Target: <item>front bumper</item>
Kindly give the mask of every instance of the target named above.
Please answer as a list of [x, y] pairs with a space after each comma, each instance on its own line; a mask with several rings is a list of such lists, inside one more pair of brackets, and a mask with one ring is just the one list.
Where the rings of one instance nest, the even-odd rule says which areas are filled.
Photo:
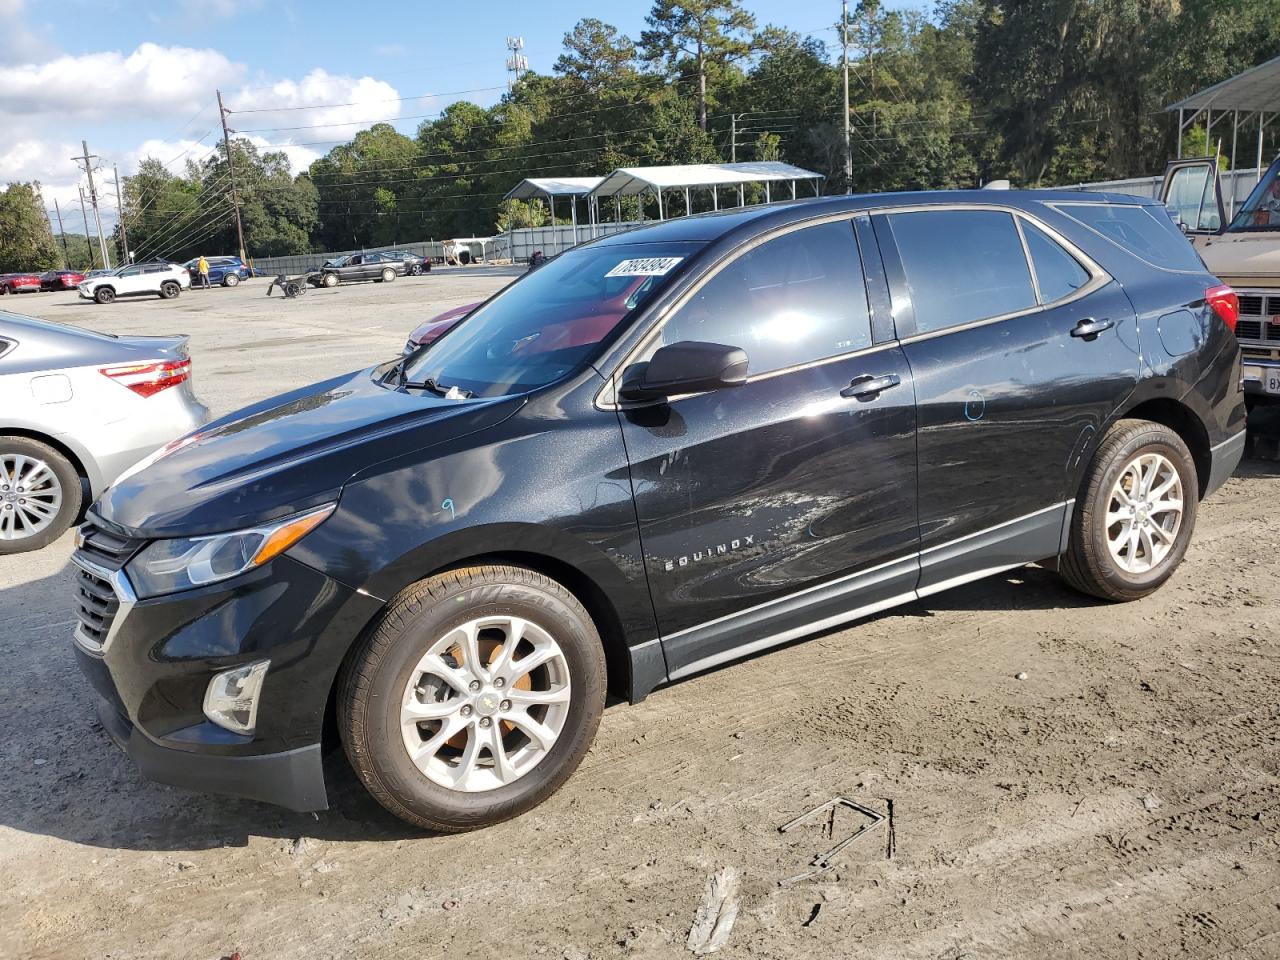
[[[120, 603], [106, 605], [105, 619], [91, 637], [82, 611], [73, 644], [80, 667], [102, 702], [99, 711], [103, 725], [148, 779], [198, 790], [266, 801], [296, 810], [323, 810], [327, 804], [321, 762], [321, 744], [325, 712], [335, 676], [350, 646], [381, 605], [375, 598], [356, 592], [286, 555], [258, 569], [224, 582], [161, 597], [138, 599], [116, 593]], [[203, 714], [203, 696], [214, 673], [262, 658], [272, 660], [260, 697], [256, 731], [251, 735], [236, 734], [212, 723]], [[78, 551], [73, 559], [80, 568], [97, 566], [92, 554]], [[81, 573], [76, 589], [96, 586]]]
[[1246, 358], [1242, 364], [1242, 384], [1246, 397], [1254, 401], [1275, 403], [1280, 401], [1280, 395], [1270, 394], [1265, 391], [1265, 378], [1268, 371], [1280, 370], [1280, 361], [1270, 361], [1253, 358]]

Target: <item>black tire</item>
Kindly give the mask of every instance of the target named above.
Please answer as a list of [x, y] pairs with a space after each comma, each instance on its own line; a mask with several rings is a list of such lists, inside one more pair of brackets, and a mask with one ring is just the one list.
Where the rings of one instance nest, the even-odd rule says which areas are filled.
[[[352, 654], [342, 672], [338, 694], [339, 730], [347, 757], [366, 789], [390, 812], [414, 826], [441, 832], [459, 832], [491, 825], [520, 815], [553, 794], [577, 767], [590, 746], [599, 723], [605, 699], [606, 673], [602, 644], [594, 624], [578, 600], [560, 584], [530, 569], [510, 566], [476, 566], [436, 575], [405, 590], [388, 608], [370, 635]], [[564, 726], [553, 745], [533, 768], [511, 783], [481, 792], [459, 792], [433, 782], [411, 761], [400, 733], [400, 703], [413, 670], [429, 646], [452, 629], [479, 616], [520, 616], [550, 633], [562, 651], [570, 680], [570, 698]]]
[[419, 276], [423, 273], [423, 269], [421, 265], [416, 262], [409, 267], [408, 272], [410, 276]]
[[381, 282], [393, 282], [397, 277], [397, 272], [394, 268], [389, 267], [382, 269], [381, 276]]
[[172, 299], [178, 296], [181, 291], [181, 285], [176, 281], [170, 280], [162, 283], [159, 294], [162, 299]]
[[114, 289], [108, 286], [98, 287], [94, 294], [95, 301], [100, 304], [109, 304], [113, 302], [116, 295]]
[[[0, 462], [6, 457], [15, 454], [44, 461], [56, 477], [62, 493], [62, 502], [51, 523], [36, 533], [20, 539], [0, 539], [0, 555], [9, 555], [42, 549], [62, 536], [79, 515], [83, 497], [80, 478], [75, 468], [61, 453], [44, 443], [25, 437], [0, 435]], [[6, 503], [0, 502], [0, 511], [6, 510]], [[5, 497], [5, 491], [0, 490], [0, 501]]]
[[305, 286], [301, 285], [294, 281], [288, 281], [284, 287], [284, 291], [287, 298], [293, 298], [298, 296], [305, 292]]
[[10, 294], [10, 290], [7, 284], [0, 284], [0, 296], [6, 296]]
[[321, 282], [324, 287], [329, 288], [335, 287], [339, 284], [339, 279], [337, 275], [333, 273], [325, 273]]
[[236, 273], [227, 273], [222, 280], [222, 285], [225, 287], [234, 287], [238, 285], [241, 279]]
[[[1184, 441], [1170, 428], [1150, 421], [1127, 419], [1118, 422], [1107, 432], [1094, 457], [1078, 494], [1071, 522], [1069, 545], [1061, 564], [1061, 571], [1066, 581], [1079, 591], [1102, 599], [1121, 602], [1140, 599], [1155, 591], [1174, 573], [1184, 556], [1195, 526], [1199, 497], [1199, 483], [1194, 460]], [[1141, 573], [1131, 573], [1120, 566], [1109, 551], [1106, 518], [1113, 489], [1127, 465], [1140, 455], [1150, 452], [1162, 454], [1176, 470], [1182, 487], [1182, 515], [1174, 541], [1167, 553], [1151, 570]]]

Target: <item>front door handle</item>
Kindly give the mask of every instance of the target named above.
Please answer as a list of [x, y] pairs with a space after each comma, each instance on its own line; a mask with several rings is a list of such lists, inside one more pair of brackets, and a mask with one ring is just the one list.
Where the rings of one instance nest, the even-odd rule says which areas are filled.
[[900, 384], [900, 378], [896, 373], [879, 376], [865, 375], [853, 379], [848, 387], [844, 388], [840, 395], [845, 398], [855, 398], [861, 401], [873, 399], [884, 391]]
[[1071, 331], [1071, 336], [1091, 342], [1097, 338], [1099, 334], [1115, 326], [1115, 321], [1110, 319], [1104, 320], [1096, 320], [1092, 318], [1086, 318], [1079, 321]]

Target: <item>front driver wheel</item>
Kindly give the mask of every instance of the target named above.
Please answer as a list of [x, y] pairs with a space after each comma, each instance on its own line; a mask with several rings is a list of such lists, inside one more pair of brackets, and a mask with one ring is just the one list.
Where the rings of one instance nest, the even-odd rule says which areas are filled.
[[363, 784], [386, 809], [407, 822], [431, 830], [457, 832], [490, 825], [518, 816], [554, 793], [578, 765], [592, 742], [603, 710], [606, 674], [602, 644], [592, 620], [577, 599], [559, 583], [529, 569], [509, 566], [477, 566], [437, 575], [406, 590], [388, 609], [370, 636], [345, 665], [339, 693], [339, 728], [347, 756]]
[[1122, 420], [1109, 430], [1095, 456], [1075, 506], [1068, 549], [1062, 564], [1062, 574], [1079, 591], [1107, 600], [1128, 601], [1147, 596], [1168, 580], [1185, 555], [1197, 516], [1199, 485], [1194, 461], [1184, 441], [1170, 428], [1149, 421]]
[[337, 275], [332, 273], [326, 273], [323, 277], [322, 284], [327, 288], [331, 288], [338, 285], [339, 279]]
[[110, 304], [115, 298], [115, 291], [109, 287], [99, 287], [94, 294], [94, 299], [100, 304]]

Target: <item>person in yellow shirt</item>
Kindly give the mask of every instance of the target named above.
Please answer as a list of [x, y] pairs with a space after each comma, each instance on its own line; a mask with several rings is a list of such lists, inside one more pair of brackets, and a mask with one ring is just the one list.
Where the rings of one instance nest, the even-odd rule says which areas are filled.
[[197, 271], [202, 286], [206, 289], [210, 289], [209, 274], [209, 264], [205, 257], [200, 255], [197, 265]]

